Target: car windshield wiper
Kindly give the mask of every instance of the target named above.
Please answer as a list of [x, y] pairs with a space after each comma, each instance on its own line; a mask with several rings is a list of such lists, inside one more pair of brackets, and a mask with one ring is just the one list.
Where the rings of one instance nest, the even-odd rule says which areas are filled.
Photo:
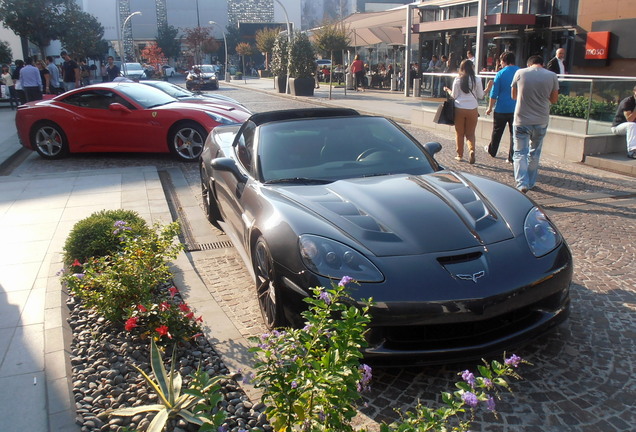
[[334, 180], [318, 179], [314, 179], [302, 177], [292, 177], [294, 178], [289, 178], [275, 179], [267, 181], [263, 184], [291, 183], [300, 184], [325, 184], [332, 183]]

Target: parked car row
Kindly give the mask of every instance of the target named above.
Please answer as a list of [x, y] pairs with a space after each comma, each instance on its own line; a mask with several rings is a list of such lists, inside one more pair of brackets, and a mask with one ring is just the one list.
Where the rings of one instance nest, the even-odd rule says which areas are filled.
[[356, 280], [349, 292], [352, 304], [362, 304], [364, 299], [373, 298], [365, 358], [374, 362], [437, 363], [478, 358], [516, 347], [553, 328], [568, 317], [573, 266], [569, 247], [546, 213], [517, 189], [480, 176], [445, 169], [434, 157], [442, 146], [435, 142], [421, 144], [395, 122], [382, 117], [361, 115], [352, 109], [322, 108], [275, 111], [252, 114], [243, 104], [217, 94], [200, 95], [161, 80], [96, 84], [76, 89], [45, 101], [30, 102], [17, 108], [16, 124], [21, 144], [49, 160], [80, 152], [170, 152], [183, 161], [200, 163], [202, 197], [208, 221], [226, 231], [254, 277], [254, 290], [266, 327], [300, 326], [310, 287], [332, 285], [347, 276]]

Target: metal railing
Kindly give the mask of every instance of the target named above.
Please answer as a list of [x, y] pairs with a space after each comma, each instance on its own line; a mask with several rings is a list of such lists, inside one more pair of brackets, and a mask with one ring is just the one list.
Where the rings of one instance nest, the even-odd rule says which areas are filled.
[[[559, 75], [560, 91], [559, 102], [552, 107], [552, 114], [551, 127], [570, 129], [574, 132], [586, 135], [602, 135], [611, 134], [610, 128], [620, 101], [634, 92], [633, 88], [636, 83], [636, 77], [573, 75]], [[422, 73], [420, 80], [420, 97], [444, 97], [443, 89], [444, 85], [451, 87], [456, 74], [432, 73]], [[484, 85], [495, 76], [495, 72], [485, 72], [478, 75], [483, 81]], [[488, 94], [479, 104], [486, 107], [488, 103]]]

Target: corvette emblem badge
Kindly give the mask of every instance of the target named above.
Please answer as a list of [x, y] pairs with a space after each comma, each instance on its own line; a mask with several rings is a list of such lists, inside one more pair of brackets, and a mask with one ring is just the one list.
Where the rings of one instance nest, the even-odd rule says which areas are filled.
[[471, 274], [456, 274], [456, 277], [462, 280], [471, 280], [475, 283], [477, 283], [477, 279], [481, 278], [481, 277], [485, 276], [485, 272], [486, 271], [482, 270], [481, 271]]

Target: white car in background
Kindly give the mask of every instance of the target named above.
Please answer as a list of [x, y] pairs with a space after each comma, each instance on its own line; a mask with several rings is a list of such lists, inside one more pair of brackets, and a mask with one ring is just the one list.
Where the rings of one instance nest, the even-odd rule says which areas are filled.
[[173, 77], [175, 74], [176, 73], [174, 68], [172, 66], [168, 65], [163, 65], [161, 68], [163, 72], [163, 75], [169, 77]]

